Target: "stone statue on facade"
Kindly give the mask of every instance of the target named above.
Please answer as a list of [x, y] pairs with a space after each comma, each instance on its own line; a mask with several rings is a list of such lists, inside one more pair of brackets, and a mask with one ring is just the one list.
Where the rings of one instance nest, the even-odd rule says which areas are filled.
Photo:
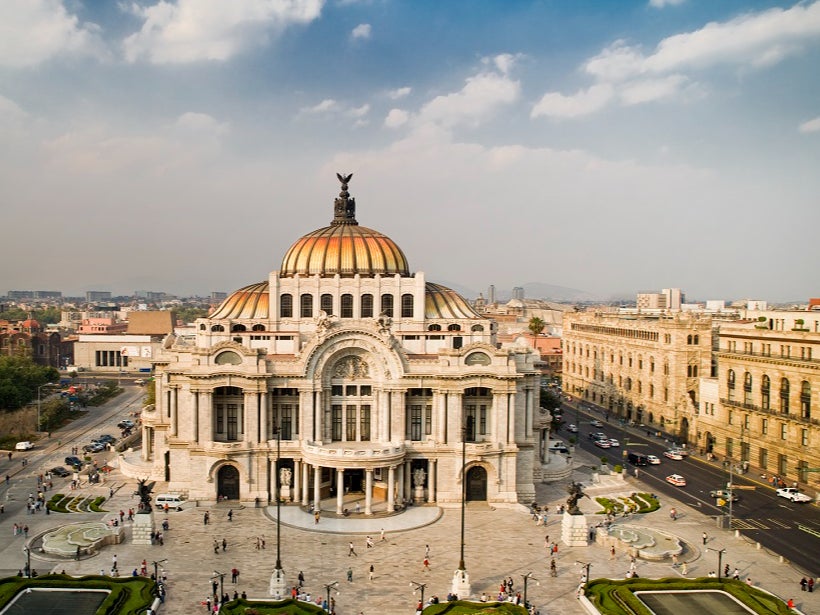
[[388, 315], [386, 313], [382, 312], [376, 320], [379, 331], [380, 334], [389, 335], [391, 332], [392, 322], [392, 318]]
[[414, 487], [418, 488], [419, 487], [423, 487], [426, 479], [426, 471], [422, 468], [418, 468], [413, 471], [413, 481]]
[[567, 512], [571, 515], [580, 515], [582, 514], [578, 506], [578, 501], [583, 497], [590, 497], [585, 493], [583, 491], [581, 483], [572, 481], [568, 486], [567, 489], [569, 496], [566, 502], [567, 506]]
[[292, 473], [291, 469], [287, 467], [280, 468], [280, 485], [284, 487], [290, 487], [292, 477]]

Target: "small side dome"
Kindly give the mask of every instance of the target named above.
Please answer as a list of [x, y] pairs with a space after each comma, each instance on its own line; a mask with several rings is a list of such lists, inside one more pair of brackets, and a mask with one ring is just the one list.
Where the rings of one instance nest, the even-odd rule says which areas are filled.
[[442, 285], [426, 281], [425, 304], [425, 318], [430, 319], [477, 319], [481, 318], [464, 298], [455, 291]]
[[269, 315], [269, 283], [265, 281], [247, 286], [236, 291], [224, 300], [220, 306], [208, 316], [212, 319], [267, 319]]

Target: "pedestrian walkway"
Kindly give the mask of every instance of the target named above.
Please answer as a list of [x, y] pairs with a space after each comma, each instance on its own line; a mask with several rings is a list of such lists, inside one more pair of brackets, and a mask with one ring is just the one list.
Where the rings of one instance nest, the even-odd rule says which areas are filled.
[[[316, 525], [310, 512], [294, 505], [282, 505], [279, 554], [289, 586], [297, 584], [300, 570], [313, 600], [326, 595], [326, 586], [338, 581], [337, 614], [346, 615], [412, 612], [418, 600], [410, 583], [425, 583], [425, 598], [447, 596], [461, 555], [461, 508], [411, 507], [399, 515], [368, 518], [355, 513], [348, 517], [323, 516]], [[32, 549], [32, 567], [41, 572], [51, 570], [76, 575], [109, 573], [112, 557], [117, 553], [121, 574], [129, 574], [145, 561], [149, 574], [155, 566], [168, 576], [168, 597], [160, 612], [168, 615], [205, 613], [203, 602], [222, 573], [225, 592], [246, 592], [250, 598], [268, 598], [270, 578], [277, 558], [275, 507], [247, 508], [236, 502], [194, 508], [154, 516], [157, 527], [167, 518], [164, 545], [134, 545], [130, 538], [132, 524], [125, 520], [125, 543], [104, 547], [99, 554], [76, 561], [48, 558]], [[542, 613], [582, 614], [584, 610], [575, 595], [584, 566], [589, 563], [591, 577], [624, 578], [632, 562], [621, 545], [612, 558], [609, 547], [595, 543], [584, 547], [566, 547], [561, 541], [561, 520], [554, 509], [567, 500], [566, 482], [536, 486], [536, 501], [549, 507], [546, 525], [537, 525], [525, 507], [497, 508], [472, 503], [466, 507], [464, 557], [474, 596], [496, 596], [501, 579], [512, 577], [515, 591], [523, 591], [523, 576], [532, 573], [527, 595]], [[670, 561], [636, 561], [636, 572], [642, 577], [682, 576], [685, 562], [687, 577], [705, 576], [718, 568], [718, 551], [722, 550], [722, 563], [738, 568], [740, 576], [785, 598], [793, 598], [804, 613], [820, 613], [820, 594], [799, 591], [802, 572], [729, 530], [717, 530], [713, 519], [677, 500], [664, 497], [660, 511], [632, 517], [630, 522], [679, 536], [687, 546], [675, 568]], [[0, 543], [0, 569], [12, 575], [25, 563], [24, 538], [10, 536], [12, 523], [24, 521], [30, 525], [32, 538], [58, 524], [117, 516], [117, 511], [136, 507], [133, 485], [114, 472], [108, 481], [120, 487], [102, 507], [110, 513], [61, 514], [0, 517], [10, 538]], [[591, 496], [579, 502], [591, 523], [600, 519], [595, 494], [625, 494], [645, 488], [631, 479], [606, 479], [600, 484], [592, 486], [590, 468], [599, 463], [593, 455], [578, 451], [572, 479], [583, 483]], [[558, 543], [555, 578], [549, 576], [550, 559], [544, 546], [547, 541]], [[80, 491], [107, 496], [109, 485], [83, 485]], [[677, 522], [668, 518], [670, 506], [680, 512]], [[233, 567], [240, 572], [235, 583], [230, 580]], [[352, 541], [358, 557], [347, 556]], [[429, 569], [423, 565], [429, 546]], [[202, 518], [207, 510], [210, 518], [207, 526]], [[335, 510], [335, 501], [321, 504]], [[154, 490], [161, 493], [166, 488], [159, 483]], [[704, 530], [708, 538], [706, 546], [701, 543]]]

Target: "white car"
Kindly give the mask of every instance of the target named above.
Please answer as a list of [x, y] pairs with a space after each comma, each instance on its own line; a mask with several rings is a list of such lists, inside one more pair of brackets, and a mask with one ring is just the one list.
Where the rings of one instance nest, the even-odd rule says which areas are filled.
[[610, 447], [620, 447], [620, 444], [618, 440], [613, 438], [612, 437], [609, 441]]
[[668, 458], [670, 459], [677, 460], [682, 460], [684, 456], [680, 454], [680, 452], [672, 450], [666, 450], [668, 451], [664, 451], [663, 455]]
[[567, 428], [569, 432], [573, 433], [577, 433], [578, 431], [578, 427], [574, 424], [569, 424]]
[[657, 465], [661, 464], [661, 459], [654, 455], [647, 455], [647, 462], [651, 465]]
[[777, 496], [791, 500], [792, 502], [803, 503], [811, 502], [813, 498], [801, 492], [798, 489], [791, 487], [777, 489], [776, 492]]
[[16, 451], [25, 451], [30, 450], [34, 448], [34, 444], [30, 441], [22, 441], [16, 443], [15, 448]]
[[603, 427], [603, 425], [599, 420], [595, 419], [590, 422], [590, 424], [591, 426], [599, 428]]
[[666, 477], [666, 481], [671, 484], [675, 486], [682, 487], [686, 486], [686, 479], [682, 476], [678, 474], [673, 474]]
[[607, 449], [611, 447], [611, 445], [609, 439], [595, 439], [594, 442], [595, 445], [601, 448]]

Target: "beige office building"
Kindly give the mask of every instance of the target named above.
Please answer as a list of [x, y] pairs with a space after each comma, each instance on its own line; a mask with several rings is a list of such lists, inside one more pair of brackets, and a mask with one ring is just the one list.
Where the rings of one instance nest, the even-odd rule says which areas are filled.
[[720, 457], [730, 458], [769, 474], [774, 474], [789, 483], [796, 481], [817, 486], [820, 476], [817, 472], [820, 456], [820, 416], [816, 408], [820, 395], [820, 312], [766, 310], [743, 312], [744, 319], [720, 325], [717, 384], [720, 404], [701, 413], [698, 429], [703, 432], [706, 447]]
[[591, 311], [564, 314], [564, 358], [563, 375], [564, 391], [581, 399], [606, 408], [613, 416], [671, 434], [693, 444], [697, 438], [693, 428], [696, 418], [699, 400], [699, 377], [710, 374], [712, 341], [712, 320], [708, 317], [682, 312], [658, 315], [608, 313]]
[[[458, 504], [465, 489], [467, 499], [510, 505], [532, 502], [546, 444], [549, 415], [540, 413], [538, 355], [526, 346], [500, 347], [494, 321], [480, 315], [455, 291], [427, 280], [422, 272], [412, 273], [403, 251], [387, 236], [358, 224], [345, 177], [341, 177], [343, 190], [333, 204], [332, 223], [298, 238], [268, 278], [233, 292], [208, 318], [197, 319], [193, 335], [170, 335], [154, 357], [157, 405], [143, 411], [143, 448], [140, 459], [124, 456], [121, 467], [128, 475], [168, 480], [168, 490], [208, 503], [220, 498], [255, 503], [271, 502], [280, 486], [283, 498], [307, 506], [331, 498], [336, 513], [343, 513], [347, 494], [361, 494], [363, 514], [400, 507], [403, 502]], [[466, 484], [461, 480], [464, 455]]]

